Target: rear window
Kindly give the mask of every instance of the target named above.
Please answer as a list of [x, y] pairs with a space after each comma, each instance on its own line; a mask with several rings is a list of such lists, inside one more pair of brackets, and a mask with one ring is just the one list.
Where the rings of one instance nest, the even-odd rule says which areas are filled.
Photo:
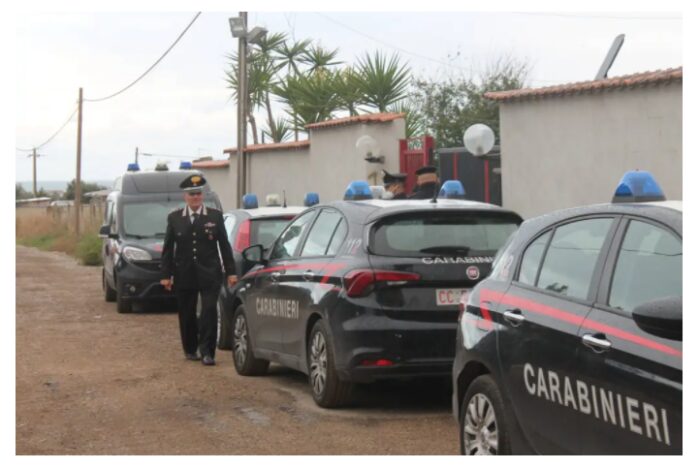
[[371, 252], [378, 255], [405, 257], [423, 257], [427, 255], [494, 255], [504, 244], [508, 238], [517, 228], [522, 220], [509, 214], [479, 213], [453, 213], [445, 214], [430, 212], [432, 213], [411, 213], [385, 219], [377, 223], [371, 232], [370, 247]]
[[251, 245], [262, 244], [265, 248], [272, 244], [293, 217], [293, 215], [281, 218], [269, 218], [265, 219], [251, 220]]

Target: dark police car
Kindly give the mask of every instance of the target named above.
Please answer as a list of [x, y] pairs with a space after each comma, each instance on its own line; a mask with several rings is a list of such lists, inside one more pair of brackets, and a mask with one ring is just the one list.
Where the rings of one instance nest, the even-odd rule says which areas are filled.
[[[184, 161], [179, 171], [162, 170], [141, 172], [136, 164], [130, 164], [128, 172], [118, 178], [106, 201], [104, 223], [99, 232], [103, 239], [102, 254], [103, 265], [102, 282], [106, 302], [116, 301], [118, 313], [130, 313], [133, 301], [175, 299], [174, 294], [164, 290], [160, 283], [160, 260], [167, 222], [167, 215], [173, 210], [184, 207], [182, 192], [179, 185], [190, 174], [202, 174], [197, 171], [188, 170], [191, 166]], [[221, 206], [216, 195], [207, 184], [204, 188], [204, 203], [220, 210]]]
[[523, 220], [517, 214], [493, 205], [469, 201], [445, 199], [405, 201], [372, 200], [368, 183], [355, 182], [348, 191], [352, 199], [316, 206], [304, 212], [288, 225], [262, 259], [262, 246], [252, 246], [243, 252], [246, 259], [261, 261], [239, 281], [232, 327], [234, 365], [240, 375], [264, 374], [271, 360], [308, 374], [314, 402], [323, 407], [337, 407], [348, 401], [352, 382], [367, 382], [384, 378], [404, 378], [424, 376], [449, 376], [454, 353], [459, 297], [489, 272], [494, 254]]
[[667, 202], [649, 172], [627, 172], [618, 187], [613, 203], [567, 209], [525, 221], [498, 255], [491, 274], [462, 301], [453, 374], [453, 411], [459, 420], [462, 454], [555, 453], [600, 454], [681, 453], [682, 445], [682, 202]]
[[[228, 211], [223, 214], [225, 227], [233, 252], [236, 274], [240, 278], [246, 273], [242, 251], [252, 245], [261, 244], [266, 250], [293, 218], [308, 207], [318, 203], [318, 193], [309, 193], [305, 195], [304, 206], [287, 206], [286, 203], [281, 207], [275, 193], [267, 196], [267, 207], [259, 207], [256, 194], [245, 194], [243, 198], [243, 208]], [[231, 350], [231, 342], [230, 325], [234, 310], [235, 288], [230, 288], [224, 280], [217, 304], [218, 327], [217, 348], [225, 350]]]

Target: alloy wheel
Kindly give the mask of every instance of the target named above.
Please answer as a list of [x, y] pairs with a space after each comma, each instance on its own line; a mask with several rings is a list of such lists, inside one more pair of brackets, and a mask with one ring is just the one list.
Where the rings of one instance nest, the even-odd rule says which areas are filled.
[[478, 393], [470, 398], [465, 411], [463, 435], [465, 452], [469, 455], [489, 455], [498, 454], [498, 441], [499, 437], [495, 411], [491, 402], [485, 394]]
[[310, 356], [310, 378], [314, 393], [317, 395], [323, 394], [326, 385], [327, 367], [327, 350], [325, 338], [322, 333], [318, 332], [313, 336], [311, 343]]
[[247, 326], [245, 318], [243, 315], [237, 315], [234, 326], [234, 332], [233, 343], [235, 360], [237, 365], [242, 368], [244, 366], [247, 356], [247, 350], [248, 346], [247, 341]]

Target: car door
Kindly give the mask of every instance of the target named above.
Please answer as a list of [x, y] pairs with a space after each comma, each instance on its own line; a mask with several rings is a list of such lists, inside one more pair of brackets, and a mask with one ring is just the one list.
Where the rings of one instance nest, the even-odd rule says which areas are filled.
[[255, 347], [278, 354], [282, 352], [282, 330], [289, 326], [289, 322], [294, 320], [298, 315], [298, 303], [288, 289], [280, 288], [280, 282], [285, 274], [288, 266], [296, 264], [300, 244], [310, 224], [317, 214], [317, 209], [306, 212], [289, 224], [276, 240], [271, 250], [268, 263], [264, 268], [249, 272], [246, 276], [254, 283], [254, 287], [249, 289], [246, 299], [246, 309], [252, 313], [250, 318], [251, 332], [254, 338]]
[[616, 237], [615, 248], [608, 260], [595, 306], [582, 325], [579, 335], [584, 345], [581, 350], [578, 368], [581, 380], [585, 382], [591, 396], [591, 411], [582, 415], [580, 440], [583, 453], [605, 454], [682, 453], [682, 340], [672, 340], [642, 330], [631, 315], [634, 308], [651, 300], [671, 297], [682, 298], [682, 240], [679, 234], [669, 227], [644, 219], [626, 218]]
[[323, 208], [313, 223], [300, 250], [298, 262], [287, 265], [285, 272], [281, 277], [278, 287], [285, 297], [293, 298], [299, 305], [299, 317], [282, 330], [283, 352], [293, 357], [301, 364], [305, 359], [305, 326], [310, 315], [315, 312], [319, 312], [319, 304], [324, 296], [333, 285], [323, 281], [325, 277], [333, 268], [332, 259], [340, 244], [331, 240], [340, 240], [341, 244], [347, 232], [347, 223], [339, 211], [329, 208]]
[[[529, 443], [538, 453], [574, 453], [578, 451], [577, 436], [578, 405], [574, 392], [575, 383], [572, 379], [579, 344], [578, 331], [592, 305], [592, 286], [602, 270], [603, 256], [611, 241], [615, 217], [601, 217], [568, 220], [539, 232], [525, 248], [512, 284], [504, 295], [491, 295], [500, 302], [491, 306], [493, 320], [500, 324], [497, 337], [499, 362], [507, 396], [510, 400], [516, 416]], [[490, 292], [481, 290], [482, 298], [487, 300]]]
[[[115, 260], [117, 255], [118, 241], [109, 237], [108, 237], [103, 240], [103, 260], [105, 276], [107, 277], [107, 283], [113, 287], [111, 288], [116, 288], [114, 274]], [[106, 205], [105, 218], [105, 224], [110, 227], [110, 234], [117, 234], [118, 232], [117, 228], [116, 205], [115, 200], [109, 200]]]

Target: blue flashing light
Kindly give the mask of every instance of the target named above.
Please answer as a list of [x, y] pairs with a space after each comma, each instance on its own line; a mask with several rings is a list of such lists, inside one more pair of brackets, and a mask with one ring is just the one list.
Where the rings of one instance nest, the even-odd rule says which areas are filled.
[[182, 161], [180, 164], [179, 169], [182, 170], [187, 170], [192, 169], [192, 163], [188, 161]]
[[313, 205], [319, 204], [320, 201], [319, 194], [315, 192], [310, 192], [305, 194], [304, 201], [304, 205], [308, 207], [315, 206]]
[[242, 200], [244, 209], [254, 209], [259, 207], [258, 202], [257, 196], [254, 194], [250, 193], [244, 195]]
[[438, 195], [438, 198], [457, 199], [465, 199], [466, 195], [465, 189], [462, 183], [458, 180], [448, 180], [443, 183]]
[[350, 183], [346, 189], [344, 196], [344, 200], [361, 200], [372, 199], [373, 197], [369, 184], [366, 181], [358, 180]]
[[666, 200], [665, 195], [651, 173], [647, 171], [629, 171], [624, 174], [619, 183], [614, 194], [613, 203], [620, 202], [636, 202], [651, 201]]
[[139, 171], [140, 169], [138, 163], [129, 163], [127, 169], [127, 171]]

